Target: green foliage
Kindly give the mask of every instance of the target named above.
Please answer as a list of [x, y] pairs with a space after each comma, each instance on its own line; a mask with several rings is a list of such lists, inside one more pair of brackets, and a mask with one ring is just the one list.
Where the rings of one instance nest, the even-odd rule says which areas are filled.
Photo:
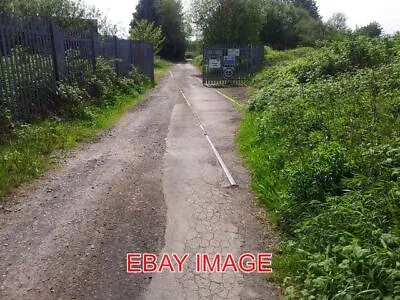
[[[84, 84], [80, 86], [77, 82], [60, 82], [54, 100], [58, 105], [60, 111], [58, 115], [32, 124], [19, 124], [15, 126], [10, 119], [10, 112], [0, 106], [0, 126], [2, 126], [0, 144], [0, 199], [11, 189], [39, 175], [52, 164], [57, 156], [53, 154], [58, 150], [68, 149], [74, 147], [81, 142], [97, 136], [99, 130], [108, 127], [127, 109], [145, 98], [139, 96], [152, 84], [134, 68], [130, 76], [124, 77], [117, 76], [108, 62], [100, 58], [97, 63], [96, 73]], [[156, 60], [155, 71], [158, 78], [167, 72], [171, 64], [167, 62]], [[95, 95], [99, 98], [94, 98], [91, 89], [94, 82], [99, 85], [100, 92]], [[8, 134], [4, 137], [3, 117], [6, 121], [5, 129], [9, 127], [12, 135]]]
[[[93, 27], [97, 27], [100, 33], [108, 35], [114, 35], [119, 31], [116, 25], [110, 23], [106, 16], [101, 11], [95, 7], [86, 5], [83, 1], [79, 0], [32, 0], [28, 1], [20, 0], [0, 0], [0, 12], [11, 13], [24, 16], [43, 16], [49, 18], [64, 29], [75, 31], [79, 31], [87, 29], [93, 29]], [[95, 22], [92, 20], [98, 20]]]
[[84, 103], [88, 101], [89, 97], [88, 93], [84, 90], [80, 88], [76, 83], [71, 84], [64, 82], [58, 82], [56, 93], [58, 102], [60, 103], [60, 107], [64, 114], [67, 116], [75, 115], [79, 114], [79, 109], [83, 107]]
[[193, 53], [193, 55], [194, 57], [200, 55], [202, 46], [202, 41], [197, 40], [195, 41], [189, 41], [187, 47], [187, 51]]
[[329, 19], [327, 23], [327, 25], [337, 30], [345, 31], [348, 27], [347, 22], [347, 18], [345, 14], [341, 13], [334, 13]]
[[108, 61], [101, 57], [98, 57], [96, 61], [96, 69], [94, 73], [90, 75], [84, 80], [71, 80], [59, 83], [57, 90], [58, 99], [59, 106], [63, 109], [63, 114], [74, 117], [76, 114], [81, 117], [83, 104], [89, 102], [93, 103], [100, 107], [104, 107], [114, 105], [116, 100], [116, 96], [121, 93], [130, 93], [134, 91], [139, 93], [143, 91], [143, 85], [148, 83], [148, 80], [133, 67], [132, 71], [129, 76], [121, 76], [116, 73], [114, 68], [112, 65], [116, 62], [112, 61]]
[[277, 220], [283, 239], [275, 270], [281, 279], [285, 276], [287, 298], [316, 299], [394, 299], [400, 297], [400, 136], [400, 63], [399, 50], [400, 42], [397, 37], [373, 39], [359, 38], [327, 44], [319, 50], [303, 49], [279, 54], [267, 47], [266, 51], [273, 64], [254, 79], [254, 85], [261, 90], [253, 97], [238, 137], [241, 149], [253, 171], [253, 184], [261, 201], [267, 206], [270, 213]]
[[[291, 2], [283, 2], [272, 0], [265, 0], [264, 6], [263, 27], [260, 33], [260, 37], [263, 43], [277, 49], [287, 49], [294, 48], [298, 46], [313, 46], [317, 40], [321, 39], [323, 35], [324, 27], [318, 17], [314, 18], [307, 9], [304, 8], [303, 5], [295, 5]], [[293, 1], [296, 2], [303, 2], [301, 1]]]
[[156, 58], [154, 62], [155, 70], [155, 82], [158, 84], [160, 81], [168, 71], [171, 68], [172, 64], [171, 62], [158, 58]]
[[133, 40], [138, 40], [150, 42], [153, 46], [153, 51], [154, 55], [157, 55], [161, 49], [162, 45], [165, 40], [162, 34], [161, 26], [155, 26], [153, 22], [150, 22], [144, 19], [144, 20], [135, 21], [135, 22], [130, 31], [130, 38]]
[[318, 7], [315, 0], [292, 0], [291, 2], [296, 6], [300, 7], [306, 10], [310, 15], [312, 17], [315, 19], [319, 19], [320, 17], [318, 9]]
[[[54, 151], [68, 149], [74, 147], [81, 142], [89, 139], [97, 135], [98, 131], [111, 125], [117, 116], [118, 116], [130, 106], [140, 100], [135, 92], [131, 95], [118, 96], [113, 106], [104, 107], [100, 108], [95, 105], [85, 104], [79, 108], [75, 106], [76, 114], [74, 119], [59, 118], [55, 117], [36, 124], [23, 124], [16, 129], [13, 136], [9, 137], [0, 144], [0, 199], [11, 189], [39, 175], [55, 161]], [[68, 96], [67, 100], [70, 101], [73, 94], [79, 100], [78, 92], [70, 87], [59, 87], [64, 92], [64, 96]]]
[[371, 22], [371, 23], [367, 25], [356, 29], [355, 32], [357, 34], [362, 35], [373, 38], [375, 37], [379, 37], [382, 35], [383, 31], [383, 29], [381, 25], [377, 22]]
[[265, 54], [268, 66], [272, 66], [278, 64], [282, 64], [286, 62], [290, 62], [295, 59], [306, 56], [310, 56], [311, 53], [314, 53], [314, 49], [309, 47], [303, 47], [290, 50], [282, 51], [277, 51], [271, 48], [272, 47], [265, 46]]
[[206, 1], [198, 0], [192, 1], [192, 18], [198, 30], [202, 32], [205, 43], [234, 43], [243, 44], [255, 42], [259, 41], [259, 35], [262, 25], [261, 1], [255, 0], [248, 1], [244, 0], [210, 0]]
[[[53, 88], [54, 76], [51, 57], [48, 55], [30, 53], [21, 46], [15, 46], [6, 56], [2, 56], [0, 60], [0, 67], [2, 71], [0, 75], [0, 81], [3, 86], [3, 92], [2, 99], [5, 99], [0, 105], [0, 128], [1, 136], [11, 133], [14, 127], [14, 123], [16, 116], [20, 119], [29, 120], [31, 115], [39, 114], [41, 104], [32, 100], [28, 108], [24, 100], [28, 91], [36, 91], [41, 97], [40, 101], [44, 102], [51, 102], [48, 96], [49, 89]], [[19, 76], [15, 76], [14, 71], [18, 69]], [[35, 65], [40, 65], [40, 68], [31, 68]]]
[[156, 24], [161, 25], [163, 33], [166, 39], [160, 52], [160, 56], [166, 59], [183, 59], [186, 48], [186, 35], [184, 17], [182, 4], [180, 0], [159, 0], [157, 7], [159, 15], [159, 23]]
[[185, 23], [181, 0], [140, 0], [136, 8], [136, 11], [133, 15], [133, 19], [130, 25], [133, 31], [138, 21], [142, 20], [146, 20], [150, 22], [153, 22], [156, 27], [161, 26], [162, 34], [165, 38], [162, 45], [159, 55], [164, 58], [169, 59], [183, 59], [186, 48], [186, 35], [187, 27]]
[[141, 20], [146, 20], [150, 22], [156, 22], [158, 18], [157, 11], [157, 6], [156, 4], [157, 0], [139, 0], [137, 6], [136, 5], [136, 10], [133, 14], [133, 19], [130, 25], [132, 29], [135, 25], [135, 23]]
[[193, 62], [195, 66], [199, 67], [200, 69], [203, 65], [203, 55], [199, 55], [195, 57]]
[[300, 82], [314, 81], [323, 78], [347, 72], [351, 72], [360, 69], [386, 64], [393, 60], [394, 56], [398, 50], [397, 41], [393, 38], [372, 39], [361, 36], [360, 36], [340, 42], [337, 42], [321, 49], [318, 53], [305, 59], [294, 66], [292, 72]]
[[185, 59], [194, 59], [194, 57], [195, 57], [193, 52], [186, 51], [185, 55]]

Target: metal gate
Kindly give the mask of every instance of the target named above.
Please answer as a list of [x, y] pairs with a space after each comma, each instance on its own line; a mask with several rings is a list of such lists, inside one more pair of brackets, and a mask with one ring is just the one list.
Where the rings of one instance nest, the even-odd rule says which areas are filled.
[[262, 46], [254, 44], [247, 45], [203, 45], [203, 85], [238, 85], [246, 83], [249, 77], [261, 69], [264, 62], [264, 51]]

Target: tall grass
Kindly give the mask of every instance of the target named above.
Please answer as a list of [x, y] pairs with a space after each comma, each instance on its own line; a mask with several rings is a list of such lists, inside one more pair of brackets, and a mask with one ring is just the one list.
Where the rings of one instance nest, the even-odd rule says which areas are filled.
[[261, 202], [265, 204], [270, 216], [276, 221], [283, 237], [278, 258], [275, 262], [277, 278], [285, 282], [287, 298], [322, 299], [374, 299], [381, 298], [394, 299], [400, 296], [400, 102], [400, 73], [399, 38], [393, 37], [377, 39], [360, 38], [329, 44], [320, 49], [278, 54], [274, 53], [274, 65], [266, 69], [254, 79], [254, 84], [260, 90], [252, 99], [238, 136], [241, 150], [245, 155], [253, 173], [253, 185]]
[[170, 62], [162, 59], [156, 58], [154, 63], [155, 69], [155, 83], [158, 84], [165, 74], [170, 69], [173, 64]]

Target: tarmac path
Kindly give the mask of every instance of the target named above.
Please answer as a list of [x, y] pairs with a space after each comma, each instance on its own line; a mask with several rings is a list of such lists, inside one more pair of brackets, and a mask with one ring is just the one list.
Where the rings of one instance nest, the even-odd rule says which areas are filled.
[[[266, 280], [266, 274], [233, 272], [221, 273], [195, 273], [195, 253], [223, 254], [231, 253], [237, 259], [241, 253], [271, 252], [276, 241], [274, 234], [260, 219], [262, 212], [256, 205], [249, 187], [249, 176], [236, 149], [235, 134], [240, 116], [231, 103], [214, 89], [203, 87], [197, 69], [189, 64], [177, 64], [155, 89], [149, 93], [147, 101], [125, 114], [117, 124], [95, 141], [87, 144], [72, 152], [58, 168], [50, 171], [43, 178], [8, 195], [0, 215], [0, 299], [239, 299], [279, 299], [280, 289]], [[190, 254], [182, 273], [147, 273], [127, 274], [126, 269], [126, 253]], [[232, 186], [214, 151], [217, 151], [237, 185]]]

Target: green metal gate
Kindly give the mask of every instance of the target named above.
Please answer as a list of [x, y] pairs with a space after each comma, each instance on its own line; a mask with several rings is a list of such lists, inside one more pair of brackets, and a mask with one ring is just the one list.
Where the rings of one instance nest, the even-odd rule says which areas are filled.
[[262, 45], [251, 44], [247, 45], [203, 45], [203, 85], [240, 85], [246, 83], [249, 77], [261, 69], [264, 62], [264, 53]]

